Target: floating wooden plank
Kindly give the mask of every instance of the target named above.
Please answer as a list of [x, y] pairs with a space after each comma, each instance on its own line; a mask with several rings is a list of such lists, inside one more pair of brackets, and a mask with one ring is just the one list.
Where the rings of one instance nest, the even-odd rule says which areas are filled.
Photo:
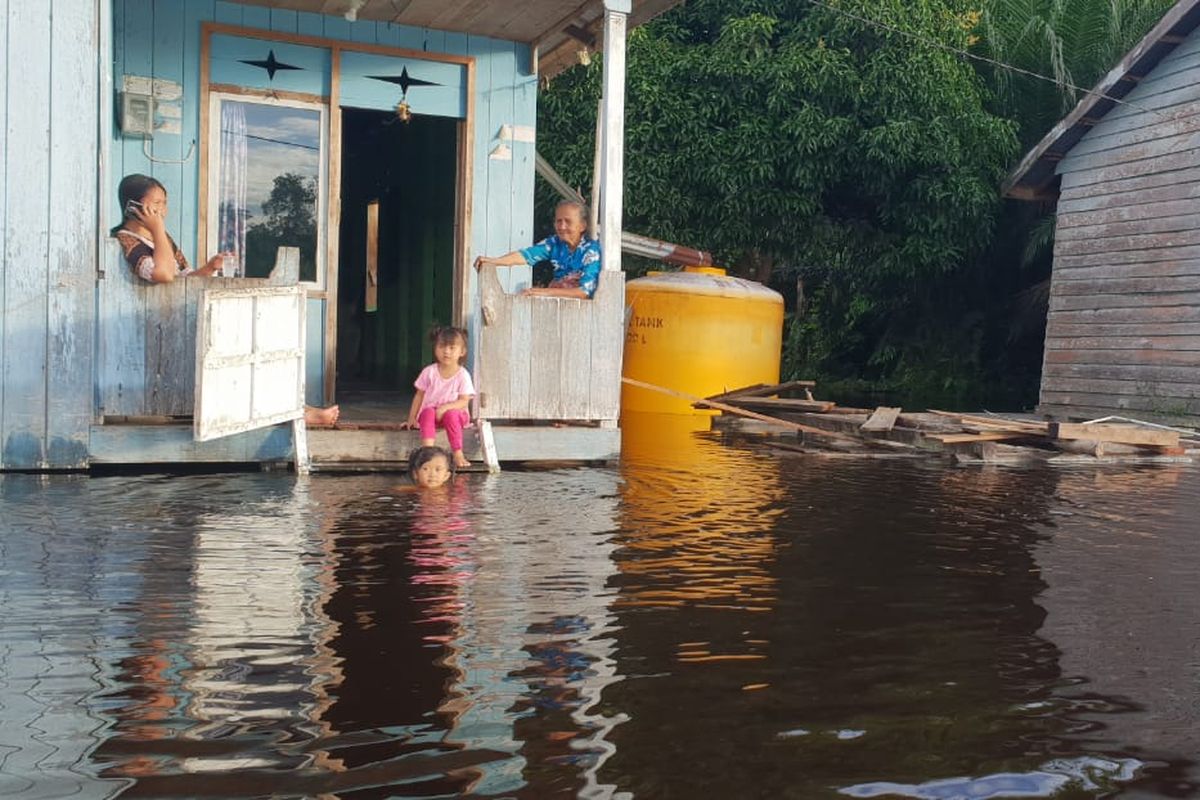
[[795, 380], [777, 384], [755, 384], [728, 391], [721, 394], [713, 395], [706, 399], [724, 401], [734, 398], [749, 397], [767, 397], [779, 394], [797, 388], [815, 388], [815, 381], [805, 380]]
[[1053, 438], [1068, 440], [1087, 440], [1123, 444], [1165, 447], [1177, 447], [1179, 443], [1179, 433], [1172, 431], [1130, 425], [1058, 423], [1050, 423], [1050, 434]]
[[1020, 432], [1013, 432], [997, 431], [986, 433], [948, 433], [944, 434], [934, 433], [926, 434], [927, 438], [935, 439], [945, 444], [954, 444], [1003, 441], [1022, 438], [1026, 438], [1028, 434]]
[[860, 426], [860, 430], [868, 432], [884, 432], [892, 430], [902, 410], [900, 407], [881, 407], [876, 408], [867, 421]]
[[629, 385], [679, 398], [690, 402], [694, 405], [700, 405], [717, 409], [727, 413], [773, 423], [795, 430], [827, 437], [834, 439], [857, 441], [857, 439], [841, 434], [759, 413], [718, 401], [708, 400], [686, 393], [627, 377], [623, 377], [622, 382]]
[[[830, 401], [807, 400], [792, 398], [743, 397], [733, 399], [729, 402], [739, 407], [810, 413], [826, 413], [835, 408], [836, 404]], [[701, 403], [695, 403], [696, 407]]]
[[1049, 423], [1024, 420], [1016, 420], [1000, 417], [973, 415], [929, 409], [928, 413], [940, 416], [953, 418], [962, 422], [973, 424], [1000, 427], [1011, 430], [1020, 430], [1035, 434], [1044, 435], [1048, 434], [1048, 427]]

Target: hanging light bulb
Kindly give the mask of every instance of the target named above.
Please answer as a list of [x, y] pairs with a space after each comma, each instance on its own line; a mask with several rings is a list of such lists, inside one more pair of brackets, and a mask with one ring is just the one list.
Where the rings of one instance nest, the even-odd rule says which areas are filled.
[[353, 22], [357, 20], [358, 13], [366, 4], [367, 0], [350, 0], [346, 11], [343, 17], [348, 21]]
[[395, 111], [397, 117], [402, 123], [407, 123], [411, 120], [412, 116], [411, 108], [406, 99], [402, 99], [396, 106]]

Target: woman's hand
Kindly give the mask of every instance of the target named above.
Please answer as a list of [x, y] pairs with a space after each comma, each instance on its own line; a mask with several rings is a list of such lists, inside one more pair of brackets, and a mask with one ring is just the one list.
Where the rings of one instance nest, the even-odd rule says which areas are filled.
[[217, 275], [223, 268], [225, 256], [229, 254], [223, 252], [216, 255], [209, 259], [205, 265], [196, 271], [196, 274], [205, 277], [212, 277]]
[[138, 204], [132, 207], [132, 212], [136, 220], [146, 227], [153, 234], [157, 234], [165, 230], [165, 221], [160, 212], [155, 209]]
[[435, 408], [435, 421], [441, 421], [449, 407], [448, 405], [441, 405]]
[[416, 419], [411, 417], [401, 424], [400, 427], [401, 429], [414, 430], [419, 428], [419, 425]]

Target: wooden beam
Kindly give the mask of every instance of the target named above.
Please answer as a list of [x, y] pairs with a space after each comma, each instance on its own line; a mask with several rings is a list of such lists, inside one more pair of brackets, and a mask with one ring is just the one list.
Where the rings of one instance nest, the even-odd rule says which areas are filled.
[[1086, 440], [1122, 444], [1165, 447], [1177, 447], [1180, 439], [1179, 433], [1174, 431], [1147, 428], [1133, 425], [1103, 424], [1050, 423], [1050, 433], [1053, 438], [1064, 440]]
[[878, 407], [860, 428], [860, 430], [868, 432], [885, 432], [893, 429], [902, 409], [898, 407]]
[[626, 26], [631, 4], [630, 0], [604, 0], [603, 121], [604, 141], [603, 168], [601, 180], [601, 242], [603, 270], [617, 270], [621, 269], [621, 236], [623, 227], [624, 148], [626, 52]]
[[664, 394], [688, 401], [694, 405], [710, 407], [735, 415], [772, 423], [797, 431], [819, 435], [833, 439], [859, 442], [856, 438], [783, 419], [770, 416], [716, 401], [705, 399], [697, 396], [627, 377], [622, 377], [622, 383], [639, 388]]
[[596, 43], [596, 38], [592, 32], [585, 28], [571, 23], [563, 28], [563, 32], [573, 39], [579, 42], [588, 48], [593, 48]]
[[995, 433], [962, 433], [940, 434], [932, 433], [926, 434], [927, 438], [935, 439], [945, 444], [955, 444], [1002, 441], [1026, 437], [1027, 434], [1016, 432], [997, 432]]
[[742, 407], [754, 408], [771, 409], [801, 413], [825, 413], [834, 409], [836, 405], [833, 401], [822, 401], [793, 398], [780, 398], [745, 396], [739, 396], [734, 398], [729, 398], [729, 403]]

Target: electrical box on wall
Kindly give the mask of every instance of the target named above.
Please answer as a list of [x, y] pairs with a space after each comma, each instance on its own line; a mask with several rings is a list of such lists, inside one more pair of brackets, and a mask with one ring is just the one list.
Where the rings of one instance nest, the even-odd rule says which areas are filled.
[[155, 100], [152, 94], [133, 92], [126, 90], [119, 93], [119, 123], [121, 134], [128, 136], [140, 136], [145, 137], [152, 136], [154, 132], [154, 120]]

